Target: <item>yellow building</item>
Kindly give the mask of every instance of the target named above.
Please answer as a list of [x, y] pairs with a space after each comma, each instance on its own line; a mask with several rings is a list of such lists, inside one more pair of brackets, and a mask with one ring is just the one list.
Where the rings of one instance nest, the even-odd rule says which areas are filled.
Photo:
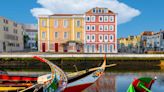
[[38, 21], [38, 47], [39, 51], [44, 52], [79, 52], [83, 52], [83, 44], [81, 43], [84, 43], [84, 33], [86, 32], [83, 32], [85, 27], [84, 26], [84, 20], [85, 16], [82, 14], [53, 14], [55, 15], [47, 16], [39, 16]]
[[24, 30], [22, 25], [10, 20], [0, 16], [0, 52], [5, 52], [18, 51], [22, 51], [24, 49], [23, 36], [23, 32]]

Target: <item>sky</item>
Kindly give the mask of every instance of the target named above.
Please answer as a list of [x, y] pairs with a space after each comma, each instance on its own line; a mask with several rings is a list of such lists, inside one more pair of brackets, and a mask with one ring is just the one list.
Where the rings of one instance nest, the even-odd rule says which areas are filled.
[[118, 14], [118, 38], [122, 37], [126, 37], [130, 35], [137, 35], [144, 31], [152, 31], [157, 32], [161, 29], [163, 29], [164, 30], [164, 5], [164, 0], [1, 0], [0, 7], [0, 16], [2, 16], [15, 21], [19, 23], [34, 24], [38, 23], [37, 22], [36, 16], [40, 14], [44, 14], [65, 13], [83, 13], [89, 9], [97, 6], [102, 7], [106, 7]]

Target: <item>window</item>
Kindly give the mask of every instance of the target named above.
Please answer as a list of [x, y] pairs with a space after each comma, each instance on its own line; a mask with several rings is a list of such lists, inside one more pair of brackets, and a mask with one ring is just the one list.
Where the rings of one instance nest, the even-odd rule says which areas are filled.
[[102, 13], [102, 9], [99, 9], [98, 12], [101, 13]]
[[8, 31], [9, 30], [8, 27], [4, 27], [4, 31]]
[[109, 41], [112, 42], [114, 41], [114, 36], [113, 35], [109, 35]]
[[104, 16], [104, 22], [108, 22], [108, 16]]
[[114, 16], [109, 16], [109, 20], [110, 22], [114, 22]]
[[99, 42], [102, 42], [103, 40], [103, 35], [99, 35]]
[[92, 42], [96, 41], [95, 40], [95, 35], [92, 35], [91, 38]]
[[99, 25], [99, 30], [102, 31], [103, 31], [103, 25]]
[[2, 21], [6, 24], [8, 24], [8, 20], [5, 19]]
[[109, 52], [108, 51], [108, 45], [106, 44], [105, 43], [104, 48], [105, 53]]
[[91, 22], [95, 22], [95, 16], [91, 16]]
[[17, 27], [17, 23], [14, 22], [13, 25], [15, 27]]
[[42, 32], [42, 39], [45, 39], [46, 37], [46, 32]]
[[87, 52], [90, 52], [90, 45], [87, 45]]
[[107, 42], [108, 42], [108, 35], [104, 35], [104, 41]]
[[96, 13], [96, 8], [94, 8], [93, 11], [93, 13]]
[[87, 16], [86, 18], [86, 22], [90, 22], [90, 16]]
[[108, 25], [104, 25], [104, 31], [108, 31]]
[[92, 31], [95, 31], [95, 25], [92, 25], [91, 28]]
[[76, 38], [79, 39], [80, 39], [80, 32], [77, 32]]
[[55, 39], [57, 39], [59, 34], [57, 33], [59, 32], [55, 32]]
[[67, 39], [68, 37], [68, 32], [64, 32], [64, 39]]
[[14, 28], [13, 33], [17, 34], [17, 30], [15, 29]]
[[42, 26], [45, 27], [46, 27], [46, 20], [42, 20]]
[[114, 25], [110, 25], [109, 28], [110, 31], [114, 31]]
[[87, 25], [86, 28], [87, 31], [90, 31], [90, 25]]
[[99, 22], [103, 22], [103, 16], [99, 16]]
[[92, 52], [95, 52], [95, 45], [94, 44], [90, 46], [92, 46]]
[[110, 46], [110, 52], [113, 52], [113, 47], [114, 47], [112, 43]]
[[63, 22], [64, 26], [63, 24], [64, 28], [66, 28], [68, 27], [68, 20], [64, 20], [64, 24]]
[[76, 26], [79, 27], [80, 27], [81, 23], [80, 25], [80, 20], [77, 20], [76, 22]]
[[87, 35], [87, 41], [90, 41], [90, 35]]
[[106, 7], [104, 10], [104, 13], [108, 13], [108, 9]]
[[54, 23], [55, 28], [59, 27], [58, 26], [58, 20], [55, 20]]

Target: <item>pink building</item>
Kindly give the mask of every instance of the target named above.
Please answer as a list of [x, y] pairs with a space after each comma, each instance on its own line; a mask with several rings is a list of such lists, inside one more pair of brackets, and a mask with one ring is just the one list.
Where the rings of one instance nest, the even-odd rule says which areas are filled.
[[88, 53], [117, 53], [117, 14], [116, 14], [107, 8], [101, 8], [95, 7], [97, 8], [94, 8], [85, 13], [86, 20], [85, 21], [85, 39], [84, 43], [85, 45], [85, 52]]

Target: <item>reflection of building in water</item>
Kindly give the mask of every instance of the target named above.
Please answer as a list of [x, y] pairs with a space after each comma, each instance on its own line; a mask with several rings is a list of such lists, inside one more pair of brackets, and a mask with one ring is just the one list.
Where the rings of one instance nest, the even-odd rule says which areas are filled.
[[83, 92], [116, 92], [116, 76], [114, 75], [109, 74], [111, 73], [107, 74], [107, 72], [105, 75], [100, 78], [97, 82], [87, 89], [85, 89], [87, 90]]

